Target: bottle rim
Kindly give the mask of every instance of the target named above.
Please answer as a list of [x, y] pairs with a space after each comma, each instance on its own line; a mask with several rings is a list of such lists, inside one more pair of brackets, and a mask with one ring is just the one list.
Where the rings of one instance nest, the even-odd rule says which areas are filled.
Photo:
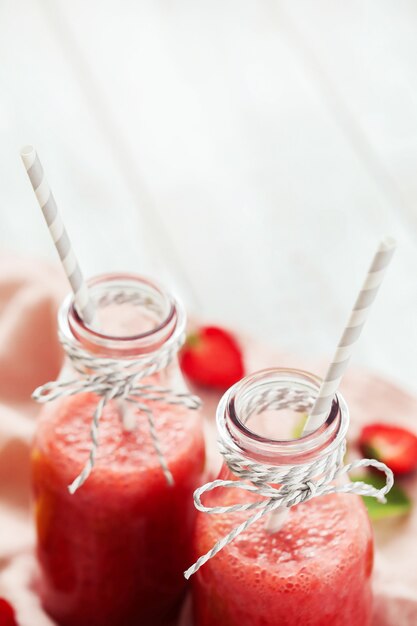
[[259, 462], [274, 465], [301, 464], [309, 462], [322, 454], [329, 454], [341, 444], [341, 440], [345, 439], [349, 423], [349, 414], [347, 405], [343, 397], [338, 391], [335, 395], [329, 414], [324, 423], [317, 429], [294, 439], [276, 439], [263, 436], [251, 428], [242, 418], [243, 410], [251, 395], [260, 390], [266, 391], [279, 388], [304, 389], [314, 399], [320, 387], [321, 379], [306, 371], [290, 368], [270, 368], [259, 371], [244, 378], [226, 392], [219, 403], [216, 418], [220, 438], [244, 457]]
[[[87, 281], [90, 295], [96, 306], [100, 307], [104, 297], [108, 299], [127, 290], [131, 295], [143, 296], [145, 304], [142, 309], [146, 309], [146, 303], [152, 304], [155, 317], [155, 324], [153, 328], [132, 334], [120, 335], [106, 332], [94, 327], [94, 323], [86, 324], [79, 315], [76, 309], [72, 292], [65, 298], [59, 310], [58, 317], [58, 325], [61, 332], [68, 341], [77, 343], [87, 350], [93, 353], [117, 358], [138, 357], [156, 352], [170, 343], [174, 344], [185, 331], [186, 317], [184, 309], [180, 301], [173, 296], [155, 281], [139, 274], [131, 273], [107, 273], [93, 277]], [[159, 314], [155, 315], [155, 306]]]

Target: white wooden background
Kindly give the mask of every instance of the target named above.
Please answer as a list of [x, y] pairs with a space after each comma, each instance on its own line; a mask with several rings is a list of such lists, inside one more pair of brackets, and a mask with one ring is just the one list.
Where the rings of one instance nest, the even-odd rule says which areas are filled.
[[308, 354], [330, 355], [380, 235], [391, 234], [398, 238], [399, 248], [354, 359], [383, 372], [417, 392], [417, 3], [413, 0], [213, 0], [0, 0], [0, 247], [56, 259], [19, 158], [19, 147], [32, 142], [38, 149], [86, 274], [118, 269], [147, 272], [172, 285], [183, 295], [191, 312], [239, 328], [284, 349]]

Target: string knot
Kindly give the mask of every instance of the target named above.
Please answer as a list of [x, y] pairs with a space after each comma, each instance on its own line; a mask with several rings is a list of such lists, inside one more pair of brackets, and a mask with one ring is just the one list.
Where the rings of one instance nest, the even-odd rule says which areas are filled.
[[315, 483], [311, 481], [306, 481], [308, 482], [303, 483], [298, 486], [286, 486], [282, 489], [283, 495], [287, 495], [287, 506], [291, 507], [297, 504], [307, 501], [316, 495], [317, 491], [317, 487]]
[[137, 360], [128, 360], [98, 357], [86, 351], [81, 346], [69, 341], [60, 331], [59, 339], [75, 370], [79, 373], [79, 377], [66, 381], [50, 382], [36, 389], [32, 396], [38, 403], [46, 403], [61, 397], [66, 397], [86, 392], [95, 393], [99, 398], [92, 417], [91, 434], [91, 446], [88, 459], [81, 472], [67, 489], [73, 494], [86, 481], [94, 466], [99, 444], [99, 423], [105, 406], [111, 400], [118, 400], [122, 403], [122, 413], [124, 413], [125, 403], [130, 403], [146, 415], [153, 445], [168, 484], [173, 486], [174, 480], [166, 461], [157, 432], [152, 405], [162, 403], [173, 405], [182, 405], [192, 410], [198, 409], [202, 403], [197, 396], [184, 392], [178, 393], [167, 387], [155, 385], [145, 381], [155, 373], [164, 369], [170, 364], [184, 341], [183, 335], [167, 347], [163, 347], [156, 353], [151, 353]]

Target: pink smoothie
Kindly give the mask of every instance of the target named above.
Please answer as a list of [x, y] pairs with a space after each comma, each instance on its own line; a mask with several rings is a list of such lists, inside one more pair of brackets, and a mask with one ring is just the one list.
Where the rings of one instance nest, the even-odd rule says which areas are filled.
[[189, 540], [194, 521], [193, 490], [201, 483], [204, 463], [204, 445], [201, 427], [201, 418], [196, 412], [180, 407], [153, 405], [158, 435], [175, 483], [173, 487], [168, 486], [150, 438], [146, 416], [137, 414], [137, 428], [132, 432], [124, 431], [114, 402], [105, 408], [100, 423], [100, 445], [95, 468], [85, 484], [72, 497], [66, 489], [86, 462], [91, 445], [89, 432], [92, 414], [98, 399], [92, 394], [82, 394], [46, 405], [40, 419], [33, 454], [33, 479], [38, 540], [38, 555], [41, 567], [40, 590], [43, 603], [48, 612], [63, 626], [164, 626], [173, 623], [183, 596], [184, 586], [183, 571], [190, 561]]
[[[265, 530], [265, 520], [260, 520], [240, 535], [200, 569], [194, 577], [195, 626], [354, 626], [369, 626], [371, 614], [371, 576], [373, 560], [372, 534], [367, 514], [359, 497], [343, 494], [333, 494], [316, 498], [292, 508], [287, 522], [281, 531], [269, 535]], [[199, 513], [195, 534], [195, 559], [207, 551], [248, 515], [243, 513], [212, 515]], [[236, 491], [231, 490], [226, 496], [222, 495], [221, 504], [236, 502]], [[205, 504], [219, 504], [217, 491], [206, 495]]]

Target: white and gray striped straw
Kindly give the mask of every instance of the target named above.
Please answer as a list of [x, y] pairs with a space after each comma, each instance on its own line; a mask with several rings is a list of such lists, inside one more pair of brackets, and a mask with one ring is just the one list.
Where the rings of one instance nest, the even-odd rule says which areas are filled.
[[[387, 268], [392, 258], [396, 245], [395, 241], [391, 237], [382, 240], [376, 252], [341, 338], [337, 347], [336, 352], [324, 378], [319, 392], [303, 430], [303, 436], [317, 429], [323, 424], [329, 413], [334, 396], [340, 386], [341, 380], [346, 370], [355, 345], [360, 335], [385, 274]], [[267, 517], [265, 528], [270, 534], [278, 531], [284, 524], [288, 516], [288, 508], [278, 508]]]
[[319, 392], [304, 428], [304, 434], [317, 429], [323, 424], [329, 414], [334, 396], [338, 389], [347, 367], [355, 345], [367, 320], [371, 308], [384, 277], [385, 273], [394, 253], [396, 246], [395, 239], [387, 238], [382, 240], [377, 250], [356, 301], [347, 324], [338, 345], [333, 359], [324, 378]]
[[58, 210], [54, 197], [46, 180], [40, 160], [34, 147], [29, 145], [24, 147], [21, 151], [21, 157], [54, 243], [62, 263], [65, 272], [74, 293], [75, 305], [78, 313], [85, 323], [90, 324], [94, 321], [95, 309], [90, 297], [89, 293], [66, 230]]

